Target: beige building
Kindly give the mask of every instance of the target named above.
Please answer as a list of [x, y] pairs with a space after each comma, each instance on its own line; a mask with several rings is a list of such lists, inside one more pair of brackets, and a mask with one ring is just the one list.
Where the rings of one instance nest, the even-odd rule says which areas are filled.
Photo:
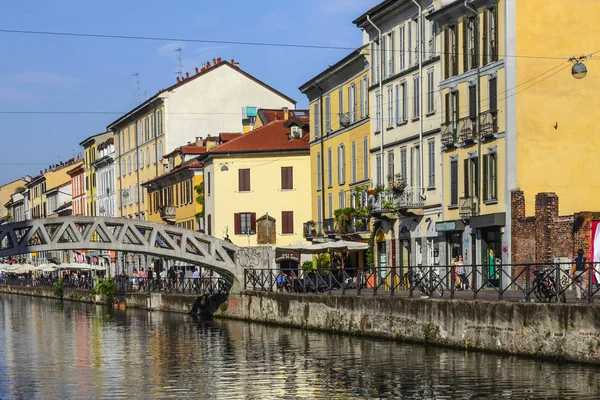
[[0, 221], [6, 219], [10, 217], [9, 212], [5, 205], [11, 201], [11, 196], [15, 193], [18, 188], [25, 188], [27, 182], [31, 180], [31, 177], [27, 177], [23, 178], [20, 178], [14, 181], [5, 184], [0, 187]]
[[116, 154], [115, 152], [117, 203], [117, 216], [141, 219], [147, 219], [148, 201], [141, 185], [170, 171], [170, 166], [163, 156], [173, 151], [184, 143], [195, 141], [197, 137], [206, 137], [217, 132], [243, 132], [243, 120], [256, 118], [255, 113], [257, 106], [274, 108], [284, 107], [295, 108], [295, 101], [242, 70], [237, 63], [216, 59], [212, 65], [208, 64], [191, 76], [187, 73], [183, 80], [178, 79], [176, 83], [168, 88], [160, 91], [149, 99], [120, 117], [107, 127], [115, 133]]

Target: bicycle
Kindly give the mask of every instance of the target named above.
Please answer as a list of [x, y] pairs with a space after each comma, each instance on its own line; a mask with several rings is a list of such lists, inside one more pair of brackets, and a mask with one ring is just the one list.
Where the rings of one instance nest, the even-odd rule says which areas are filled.
[[541, 270], [534, 271], [534, 281], [533, 283], [534, 287], [533, 291], [535, 296], [538, 301], [548, 303], [555, 300], [559, 300], [564, 303], [566, 302], [566, 298], [565, 291], [558, 287], [560, 294], [557, 291], [557, 284], [552, 273], [553, 269], [550, 267], [546, 267]]
[[413, 284], [413, 290], [419, 290], [422, 294], [424, 296], [436, 298], [443, 298], [444, 290], [442, 282], [439, 276], [434, 269], [430, 269], [429, 274], [425, 274], [422, 268], [410, 268], [408, 272], [408, 280]]

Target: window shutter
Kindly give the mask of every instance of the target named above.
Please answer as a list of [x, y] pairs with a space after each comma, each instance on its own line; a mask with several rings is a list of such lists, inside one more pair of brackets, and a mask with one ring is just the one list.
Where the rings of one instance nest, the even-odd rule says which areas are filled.
[[287, 174], [286, 167], [281, 167], [281, 189], [287, 189]]
[[488, 46], [489, 48], [488, 39], [488, 10], [486, 9], [483, 14], [483, 47], [482, 66], [485, 66], [487, 64], [488, 52]]
[[240, 235], [241, 233], [241, 217], [240, 213], [235, 213], [234, 216], [234, 232], [236, 235]]
[[469, 70], [468, 60], [469, 54], [468, 47], [469, 49], [468, 42], [468, 30], [469, 24], [468, 19], [463, 19], [462, 25], [463, 29], [462, 28], [463, 44], [463, 71], [466, 72]]
[[469, 87], [469, 118], [473, 119], [474, 120], [476, 118], [477, 114], [477, 105], [476, 86], [474, 85], [470, 86]]
[[257, 233], [256, 232], [256, 213], [251, 213], [251, 228], [250, 226], [251, 234]]
[[469, 171], [469, 164], [470, 160], [465, 158], [464, 163], [464, 197], [468, 197], [470, 196], [470, 192]]
[[244, 190], [244, 177], [243, 170], [241, 169], [239, 170], [238, 171], [238, 191], [240, 191], [240, 192]]
[[449, 62], [450, 58], [449, 39], [450, 30], [445, 26], [443, 30], [444, 46], [444, 53], [443, 57], [444, 61], [444, 77], [446, 80], [449, 76]]
[[489, 80], [489, 107], [490, 111], [496, 111], [497, 109], [497, 78], [492, 78], [490, 79]]
[[284, 211], [282, 211], [282, 219], [281, 217], [282, 223], [282, 233], [285, 234], [287, 233], [288, 229], [287, 223], [286, 212]]
[[485, 154], [483, 156], [483, 182], [482, 180], [483, 188], [483, 199], [484, 201], [488, 200], [488, 159], [489, 155]]
[[211, 219], [211, 215], [209, 214], [207, 217], [207, 231], [209, 236], [212, 235]]
[[472, 196], [480, 197], [480, 185], [479, 166], [479, 162], [478, 157], [476, 157], [472, 160], [473, 164], [473, 169], [474, 189], [474, 193], [472, 193]]
[[451, 164], [451, 204], [455, 206], [458, 202], [458, 161], [452, 161]]
[[450, 121], [450, 117], [452, 112], [450, 108], [451, 102], [450, 104], [450, 100], [451, 92], [450, 94], [449, 92], [445, 94], [445, 111], [446, 109], [445, 116], [445, 122], [448, 124]]
[[473, 58], [473, 64], [472, 66], [476, 68], [480, 65], [480, 53], [479, 48], [480, 50], [479, 31], [479, 15], [478, 15], [473, 18], [473, 24], [474, 24], [473, 28], [474, 42], [473, 55], [472, 60]]

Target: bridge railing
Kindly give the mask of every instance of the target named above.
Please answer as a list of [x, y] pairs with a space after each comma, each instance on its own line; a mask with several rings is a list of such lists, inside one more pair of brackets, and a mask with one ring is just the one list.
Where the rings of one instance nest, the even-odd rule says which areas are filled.
[[224, 278], [211, 276], [213, 277], [189, 278], [179, 278], [173, 279], [165, 278], [149, 279], [126, 277], [127, 278], [115, 277], [115, 282], [119, 294], [132, 293], [156, 293], [163, 292], [195, 295], [210, 294], [224, 294], [228, 293], [231, 285]]
[[499, 264], [487, 265], [441, 266], [420, 266], [376, 267], [368, 269], [348, 268], [326, 271], [315, 270], [308, 272], [298, 270], [246, 269], [244, 276], [244, 288], [247, 290], [271, 292], [276, 291], [298, 293], [318, 293], [340, 295], [359, 295], [364, 294], [415, 297], [526, 301], [551, 302], [581, 299], [590, 302], [600, 297], [600, 263], [587, 263], [581, 271], [574, 271], [574, 263], [559, 263]]
[[[0, 279], [0, 284], [15, 286], [33, 287], [37, 286], [46, 287], [52, 287], [58, 280], [58, 278], [50, 276], [46, 277], [32, 277], [30, 278], [22, 276], [8, 276], [3, 279]], [[93, 280], [89, 277], [79, 277], [75, 278], [71, 277], [66, 277], [62, 280], [65, 288], [88, 290], [93, 289]]]

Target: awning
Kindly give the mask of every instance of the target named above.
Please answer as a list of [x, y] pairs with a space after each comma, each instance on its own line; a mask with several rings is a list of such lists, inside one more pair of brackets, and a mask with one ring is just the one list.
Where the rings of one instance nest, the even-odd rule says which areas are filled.
[[281, 246], [276, 248], [276, 255], [282, 255], [287, 253], [310, 254], [318, 254], [332, 252], [354, 252], [366, 250], [368, 249], [368, 243], [339, 240], [341, 241], [318, 243], [319, 244], [303, 245], [304, 244], [295, 245]]

